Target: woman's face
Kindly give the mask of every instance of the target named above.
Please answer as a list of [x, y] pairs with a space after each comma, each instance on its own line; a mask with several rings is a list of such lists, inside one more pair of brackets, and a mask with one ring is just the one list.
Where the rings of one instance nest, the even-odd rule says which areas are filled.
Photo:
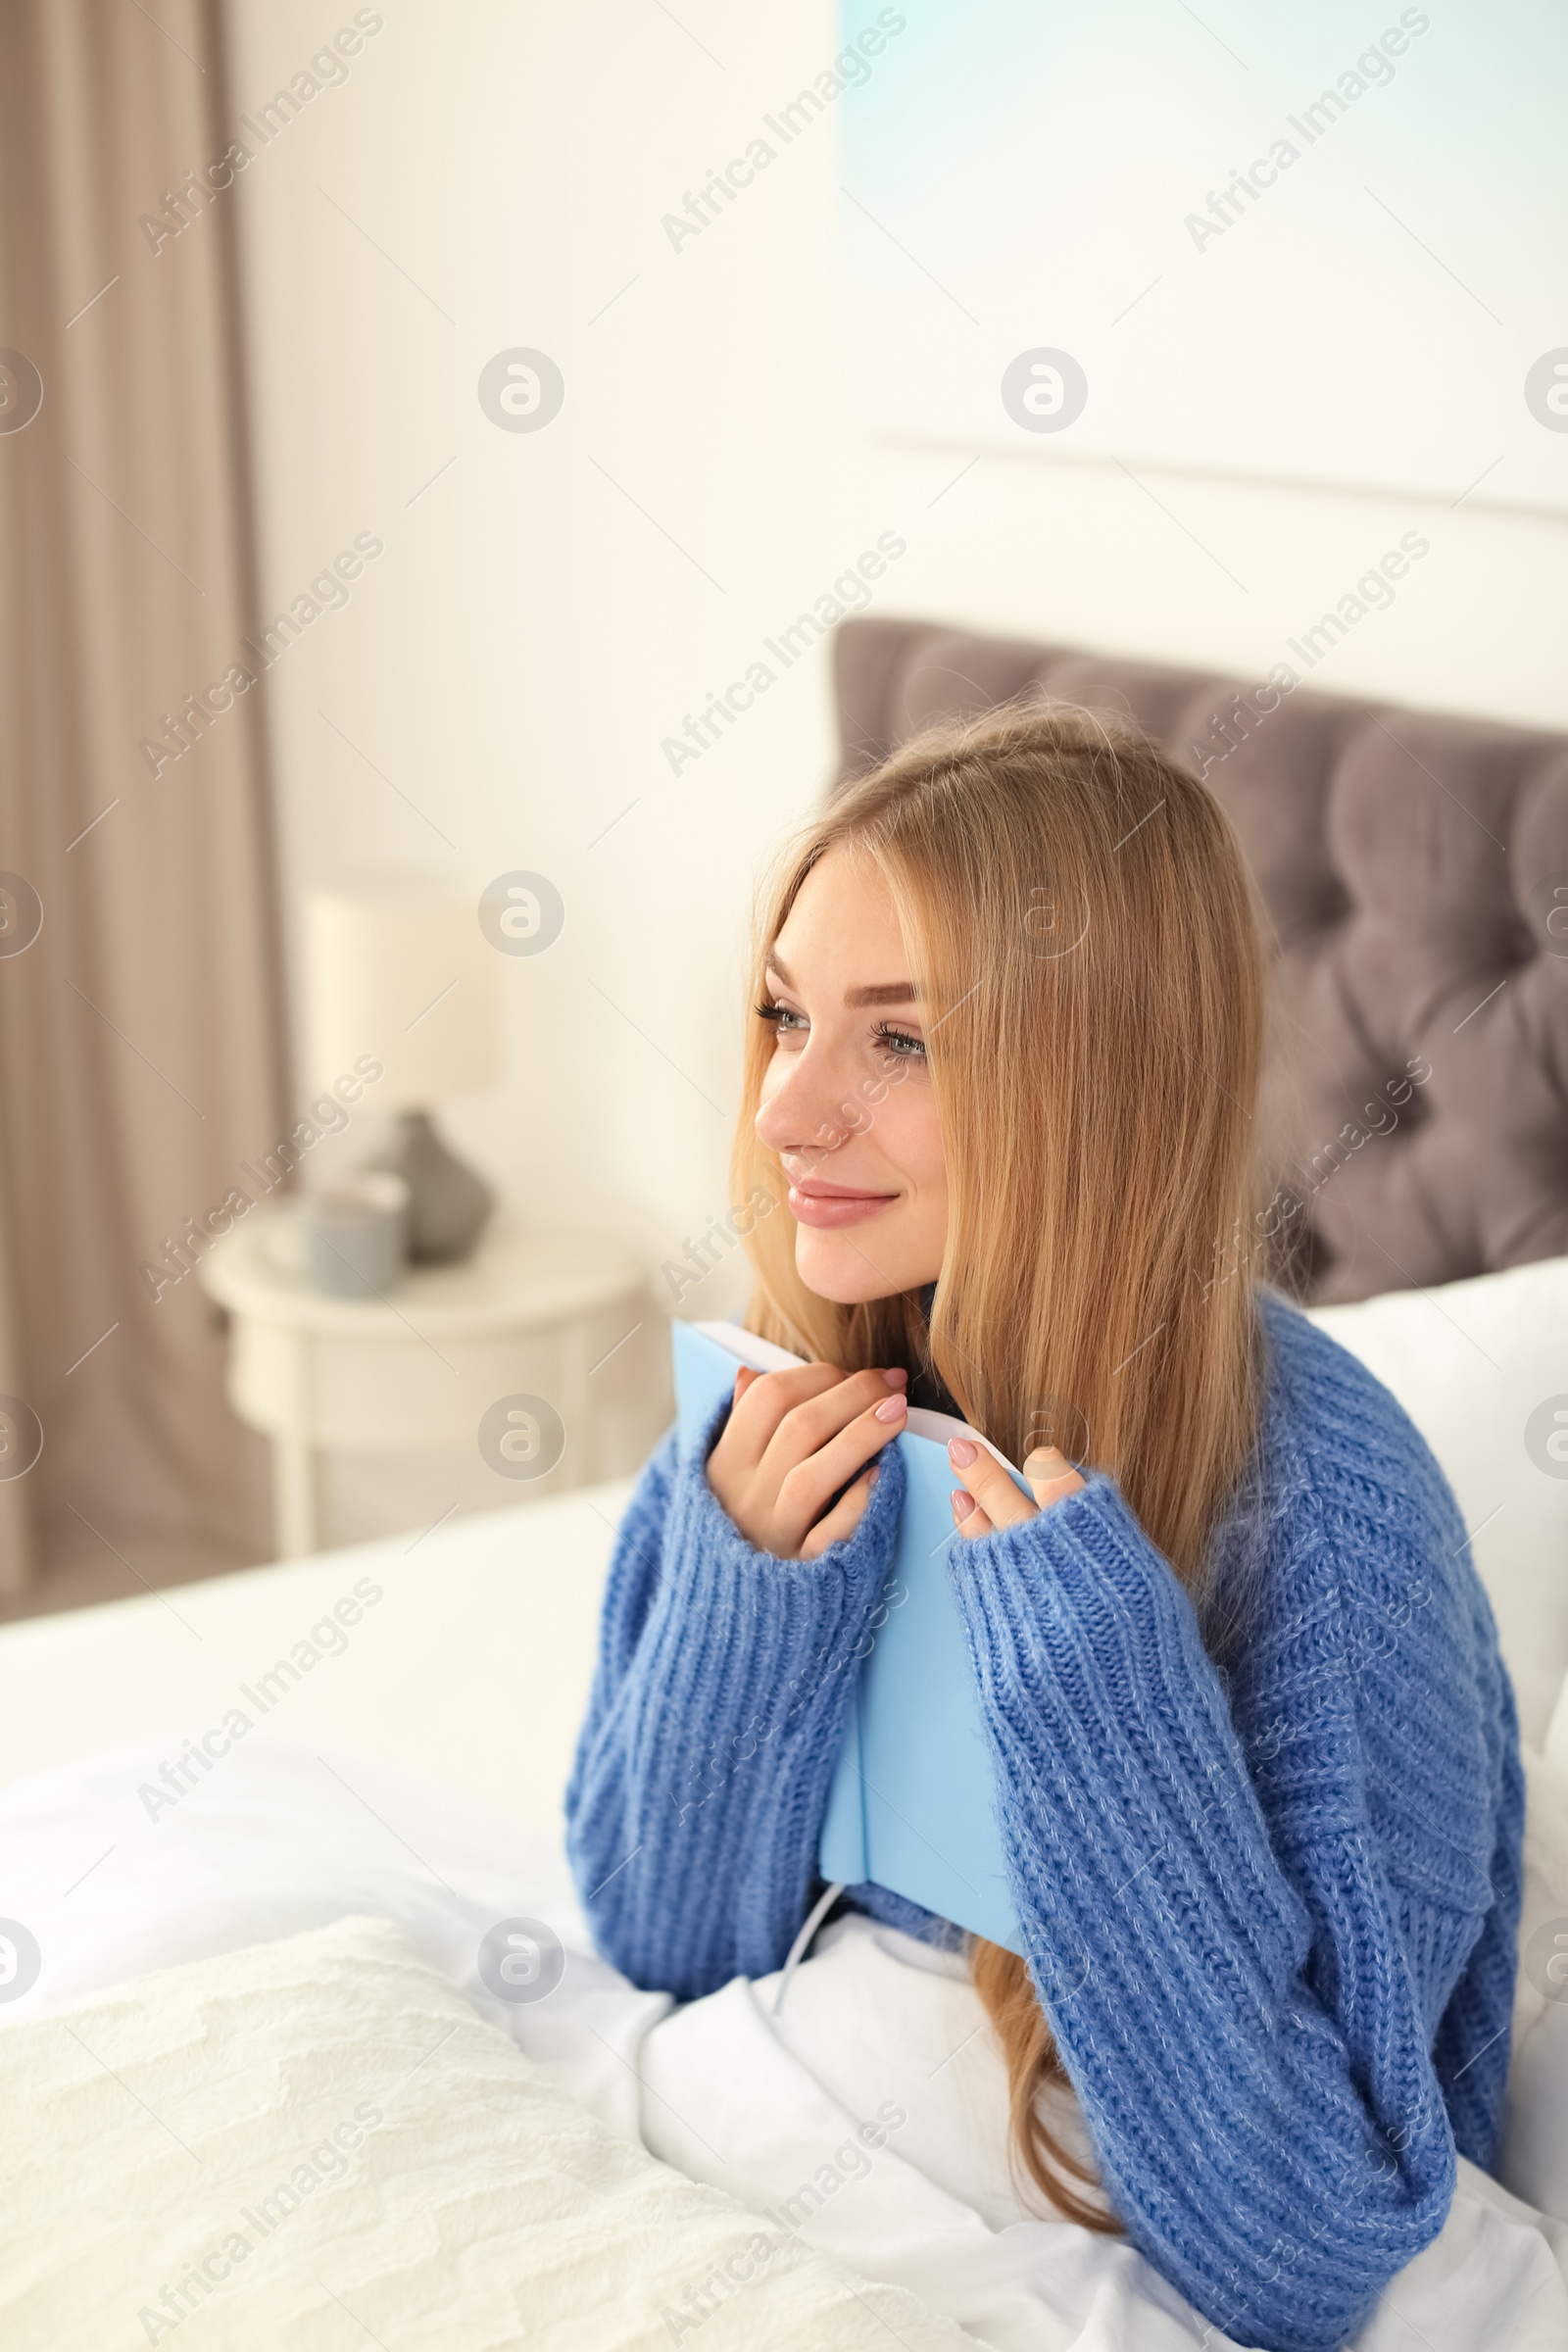
[[946, 1164], [925, 1049], [926, 1022], [888, 887], [874, 861], [840, 845], [821, 858], [797, 896], [769, 957], [761, 1015], [775, 1031], [755, 1126], [761, 1141], [779, 1154], [790, 1183], [788, 1205], [796, 1221], [796, 1266], [808, 1289], [845, 1305], [911, 1291], [938, 1278], [949, 1219]]

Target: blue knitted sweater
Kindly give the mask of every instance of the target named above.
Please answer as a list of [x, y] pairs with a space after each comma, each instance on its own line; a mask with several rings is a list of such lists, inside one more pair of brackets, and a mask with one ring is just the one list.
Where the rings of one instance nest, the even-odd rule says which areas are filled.
[[[1512, 1693], [1450, 1489], [1401, 1408], [1354, 1359], [1278, 1299], [1263, 1298], [1266, 1379], [1249, 1532], [1222, 1548], [1246, 1634], [1215, 1666], [1187, 1594], [1105, 1476], [1023, 1525], [948, 1551], [992, 1751], [1006, 1859], [1031, 1968], [1093, 2140], [1104, 2185], [1133, 2243], [1203, 2315], [1239, 2341], [1278, 2352], [1325, 2352], [1353, 2338], [1386, 2283], [1440, 2231], [1455, 2185], [1455, 2150], [1492, 2167], [1506, 2071], [1520, 1893], [1523, 1789]], [[893, 1448], [854, 1536], [810, 1562], [760, 1554], [734, 1529], [704, 1475], [722, 1411], [689, 1459], [668, 1439], [647, 1466], [621, 1528], [608, 1583], [596, 1678], [567, 1793], [569, 1853], [600, 1948], [637, 1984], [690, 1998], [779, 1967], [813, 1896], [815, 1847], [859, 1646], [891, 1561], [904, 1477]], [[935, 1939], [954, 1939], [946, 1924], [865, 1887], [860, 1904]]]

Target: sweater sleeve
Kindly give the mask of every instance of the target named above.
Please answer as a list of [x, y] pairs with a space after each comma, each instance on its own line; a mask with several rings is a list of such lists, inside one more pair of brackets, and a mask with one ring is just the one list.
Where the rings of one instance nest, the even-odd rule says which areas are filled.
[[1491, 1609], [1478, 1584], [1475, 1593], [1484, 1656], [1491, 1664], [1495, 1692], [1490, 1742], [1495, 1836], [1490, 1875], [1494, 1898], [1445, 2009], [1432, 2053], [1459, 2154], [1488, 2172], [1496, 2169], [1511, 2041], [1509, 2033], [1518, 1966], [1518, 1927], [1523, 1891], [1522, 1831], [1526, 1799], [1514, 1692], [1496, 1646]]
[[891, 1566], [904, 1486], [903, 1461], [890, 1444], [865, 1511], [852, 1536], [812, 1560], [786, 1560], [757, 1550], [738, 1533], [707, 1482], [706, 1461], [727, 1414], [727, 1403], [688, 1456], [670, 1436], [649, 1463], [621, 1525], [608, 1580], [596, 1675], [566, 1794], [568, 1857], [600, 1950], [639, 1985], [698, 1998], [738, 1975], [760, 1976], [780, 1966], [808, 1907], [820, 1822], [868, 1627]]
[[1102, 1477], [1031, 1521], [950, 1553], [998, 1778], [1004, 1840], [1032, 1973], [1093, 2138], [1107, 2190], [1134, 2243], [1204, 2315], [1240, 2341], [1281, 2352], [1328, 2352], [1352, 2338], [1391, 2278], [1440, 2231], [1456, 2182], [1454, 2137], [1430, 2054], [1434, 2027], [1488, 1901], [1490, 1847], [1459, 1858], [1465, 1893], [1454, 1914], [1433, 1900], [1412, 1934], [1410, 1906], [1392, 1890], [1368, 1808], [1359, 1700], [1345, 1637], [1344, 1570], [1310, 1492], [1293, 1497], [1288, 1542], [1288, 1642], [1262, 1706], [1271, 1712], [1273, 1789], [1266, 1818], [1240, 1736], [1187, 1595], [1112, 1483]]

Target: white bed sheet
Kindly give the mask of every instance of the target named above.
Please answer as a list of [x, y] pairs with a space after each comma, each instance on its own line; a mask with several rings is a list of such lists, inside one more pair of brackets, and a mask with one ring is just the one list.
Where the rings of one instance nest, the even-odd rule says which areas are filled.
[[[622, 1480], [548, 1501], [452, 1521], [437, 1529], [13, 1625], [0, 1632], [0, 1788], [19, 1776], [109, 1744], [169, 1734], [168, 1761], [179, 1754], [178, 1731], [201, 1737], [237, 1705], [261, 1728], [333, 1740], [466, 1791], [524, 1825], [554, 1833], [590, 1679], [609, 1548], [632, 1483]], [[246, 1695], [368, 1577], [382, 1596], [316, 1648], [342, 1642], [340, 1652], [320, 1656], [267, 1713]]]
[[[860, 2275], [907, 2287], [1000, 2352], [1161, 2352], [1250, 2338], [1206, 2333], [1186, 2305], [1126, 2244], [1024, 2211], [1005, 2174], [1005, 2082], [961, 1964], [862, 1919], [836, 1925], [798, 1971], [775, 2018], [777, 1980], [740, 1981], [684, 2009], [633, 1987], [588, 1950], [558, 1841], [370, 1758], [272, 1732], [247, 1741], [172, 1813], [138, 1821], [135, 1790], [160, 1765], [161, 1742], [135, 1742], [29, 1776], [0, 1794], [0, 1839], [10, 1886], [56, 1959], [50, 1980], [0, 2012], [18, 2022], [152, 1969], [226, 1952], [366, 1912], [393, 1920], [424, 1957], [615, 2132], [788, 2227]], [[1359, 2341], [1361, 2351], [1564, 2352], [1568, 2343], [1568, 2228], [1541, 2217], [1468, 2166], [1441, 2238], [1401, 2274]], [[500, 1918], [539, 1919], [566, 1947], [565, 1974], [546, 2000], [499, 2002], [478, 1978], [479, 1941]], [[77, 1886], [59, 1887], [64, 1838], [111, 1850]], [[872, 2165], [857, 2154], [858, 2126], [879, 2117], [888, 2132]]]
[[[755, 1988], [735, 1987], [673, 2018], [586, 1957], [582, 1922], [560, 1856], [561, 1799], [592, 1669], [604, 1571], [629, 1482], [614, 1485], [398, 1539], [14, 1627], [0, 1633], [0, 1848], [7, 1862], [4, 1911], [32, 1924], [48, 1962], [34, 1995], [0, 2008], [1, 2020], [163, 1965], [318, 1926], [356, 1910], [394, 1917], [452, 1981], [486, 2005], [473, 1961], [480, 1934], [499, 1917], [537, 1911], [567, 1942], [587, 2007], [554, 2003], [507, 2018], [535, 2055], [555, 2058], [569, 2088], [684, 2169], [765, 2202], [842, 2114], [860, 2114], [865, 2089], [840, 2032], [819, 2047], [799, 2038], [818, 1986], [850, 1997], [814, 2006], [819, 2034], [828, 2008], [868, 2043], [891, 2020], [911, 2051], [973, 1994], [898, 1938], [840, 1934], [801, 1972], [779, 2032]], [[1137, 2258], [1061, 2225], [1008, 2214], [998, 2087], [975, 2055], [945, 2070], [967, 2119], [904, 2133], [875, 2199], [855, 2190], [814, 2218], [807, 2235], [865, 2272], [909, 2285], [1000, 2346], [1104, 2347], [1197, 2341], [1190, 2318]], [[1364, 2352], [1425, 2336], [1435, 2352], [1464, 2352], [1504, 2339], [1478, 2313], [1508, 2308], [1508, 2342], [1568, 2352], [1559, 2249], [1563, 2232], [1467, 2168], [1445, 2236], [1400, 2280]], [[1544, 1744], [1568, 1768], [1568, 1690]], [[263, 1686], [280, 1660], [292, 1663], [280, 1695]], [[758, 2094], [737, 2110], [733, 2085], [744, 2080]]]

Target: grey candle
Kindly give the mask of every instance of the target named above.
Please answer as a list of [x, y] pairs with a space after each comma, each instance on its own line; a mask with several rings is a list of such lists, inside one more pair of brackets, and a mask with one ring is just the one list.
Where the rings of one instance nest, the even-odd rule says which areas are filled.
[[407, 1257], [408, 1186], [399, 1178], [384, 1172], [358, 1171], [305, 1196], [302, 1207], [307, 1271], [314, 1288], [336, 1297], [368, 1298], [384, 1295], [396, 1285]]

